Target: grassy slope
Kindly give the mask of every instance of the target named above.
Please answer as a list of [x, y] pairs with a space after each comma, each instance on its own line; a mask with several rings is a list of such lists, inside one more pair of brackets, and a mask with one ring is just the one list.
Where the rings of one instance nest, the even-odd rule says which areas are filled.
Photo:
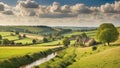
[[37, 52], [43, 51], [47, 49], [54, 48], [55, 48], [55, 46], [51, 47], [53, 46], [49, 47], [31, 47], [28, 46], [24, 47], [0, 47], [0, 61], [10, 58], [14, 57], [21, 56], [28, 54], [31, 54]]
[[[99, 46], [97, 50], [96, 51], [92, 51], [91, 47], [85, 48], [77, 48], [76, 52], [77, 56], [75, 59], [76, 59], [76, 62], [69, 66], [68, 68], [119, 68], [120, 66], [120, 46], [119, 47], [113, 46], [112, 47], [106, 46]], [[112, 43], [112, 45], [120, 45], [120, 37], [119, 38], [116, 42]], [[119, 33], [120, 32], [120, 28], [118, 28]], [[113, 48], [114, 47], [116, 48]]]
[[[105, 50], [105, 51], [98, 53], [85, 57], [78, 59], [76, 60], [78, 61], [68, 67], [69, 68], [119, 68], [120, 66], [120, 46], [118, 47], [117, 47]], [[77, 55], [79, 55], [78, 53]]]

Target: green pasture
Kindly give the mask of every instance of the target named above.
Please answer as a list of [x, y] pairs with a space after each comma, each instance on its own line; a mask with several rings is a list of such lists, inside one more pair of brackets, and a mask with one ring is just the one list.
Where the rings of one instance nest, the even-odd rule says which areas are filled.
[[15, 43], [20, 43], [21, 42], [23, 44], [28, 44], [32, 43], [32, 40], [34, 39], [26, 38], [22, 38], [24, 39], [16, 40]]
[[99, 47], [97, 51], [92, 51], [91, 48], [84, 48], [86, 49], [82, 48], [84, 49], [78, 48], [76, 50], [77, 57], [75, 58], [76, 60], [76, 62], [75, 62], [66, 68], [89, 68], [87, 67], [92, 68], [119, 68], [120, 66], [120, 60], [119, 62], [120, 58], [120, 52], [119, 54], [120, 50], [120, 47], [116, 47], [112, 48], [110, 47], [106, 47], [102, 46], [104, 47]]
[[25, 47], [0, 47], [0, 61], [11, 58], [16, 57], [23, 56], [27, 54], [30, 54], [42, 51], [52, 48], [56, 48], [54, 46], [52, 47], [53, 46], [49, 47], [33, 47], [25, 46], [27, 47], [23, 46]]

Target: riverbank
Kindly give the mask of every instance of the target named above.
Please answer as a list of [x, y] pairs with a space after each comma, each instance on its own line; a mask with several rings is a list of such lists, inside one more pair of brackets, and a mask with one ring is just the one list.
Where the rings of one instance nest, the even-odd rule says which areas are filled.
[[39, 53], [28, 54], [20, 57], [16, 57], [5, 60], [0, 62], [0, 68], [19, 68], [21, 66], [29, 64], [41, 58], [43, 58], [49, 55], [50, 54], [55, 53], [53, 52], [59, 51], [65, 48], [61, 47], [56, 47], [58, 48], [54, 48], [43, 51], [37, 52]]

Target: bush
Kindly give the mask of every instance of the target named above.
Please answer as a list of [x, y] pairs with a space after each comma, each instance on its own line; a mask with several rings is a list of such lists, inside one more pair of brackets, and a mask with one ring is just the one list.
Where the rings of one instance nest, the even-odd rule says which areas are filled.
[[11, 42], [7, 39], [3, 39], [2, 44], [5, 45], [9, 45], [10, 43]]
[[34, 44], [37, 42], [34, 38], [32, 41], [33, 45]]
[[17, 31], [14, 33], [17, 35], [19, 35], [19, 32]]
[[70, 46], [70, 41], [68, 37], [65, 37], [63, 41], [63, 45], [67, 47], [68, 47], [69, 44]]
[[48, 42], [48, 39], [47, 38], [43, 38], [43, 42]]
[[26, 34], [23, 34], [23, 38], [26, 38]]
[[97, 50], [97, 48], [98, 47], [94, 46], [92, 48], [93, 52], [95, 50]]
[[0, 40], [2, 40], [2, 36], [0, 34]]

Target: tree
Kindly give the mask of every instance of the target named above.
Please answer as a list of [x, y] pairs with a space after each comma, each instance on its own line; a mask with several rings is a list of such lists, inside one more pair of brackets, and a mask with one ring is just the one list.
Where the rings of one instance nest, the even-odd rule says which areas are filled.
[[20, 39], [22, 39], [22, 36], [20, 35], [17, 37]]
[[86, 33], [82, 33], [81, 37], [82, 39], [83, 45], [85, 45], [85, 42], [88, 37], [87, 37]]
[[114, 25], [109, 23], [105, 23], [101, 25], [100, 26], [98, 29], [97, 35], [96, 36], [99, 41], [105, 44], [106, 42], [109, 46], [110, 44], [110, 42], [115, 42], [119, 37], [119, 33]]
[[9, 43], [11, 42], [7, 39], [3, 39], [3, 40], [2, 44], [5, 45], [11, 44]]
[[48, 42], [48, 39], [47, 38], [43, 38], [43, 42]]
[[0, 34], [0, 40], [2, 40], [2, 36]]
[[19, 32], [17, 31], [14, 33], [17, 35], [19, 35]]
[[26, 38], [26, 34], [23, 34], [23, 38]]
[[65, 37], [63, 40], [63, 45], [67, 47], [70, 43], [70, 41], [68, 37]]
[[32, 41], [33, 45], [34, 44], [37, 42], [34, 38]]

